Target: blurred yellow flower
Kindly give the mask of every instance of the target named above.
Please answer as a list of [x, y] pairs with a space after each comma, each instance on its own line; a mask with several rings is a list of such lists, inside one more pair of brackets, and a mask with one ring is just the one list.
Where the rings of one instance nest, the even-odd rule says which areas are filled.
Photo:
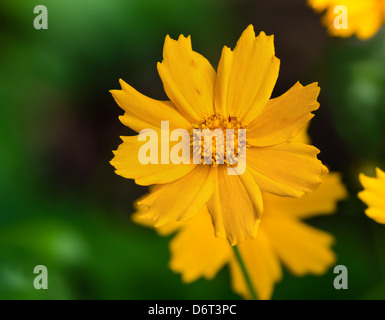
[[[322, 18], [322, 22], [327, 28], [329, 33], [334, 36], [345, 37], [349, 37], [355, 34], [359, 39], [367, 39], [375, 35], [383, 24], [385, 23], [385, 0], [308, 0], [309, 5], [317, 11], [320, 12], [325, 12]], [[335, 19], [340, 14], [334, 12], [336, 7], [341, 5], [346, 7], [347, 11], [348, 29], [337, 29], [334, 24]]]
[[[260, 299], [271, 299], [275, 283], [281, 280], [282, 275], [281, 262], [295, 275], [300, 276], [307, 274], [321, 275], [335, 262], [335, 254], [330, 248], [334, 240], [331, 235], [308, 225], [301, 221], [302, 218], [307, 218], [321, 214], [329, 214], [335, 211], [336, 201], [345, 198], [346, 192], [337, 173], [327, 175], [318, 190], [299, 199], [286, 198], [264, 193], [265, 212], [259, 228], [257, 237], [237, 245], [251, 279], [252, 284]], [[171, 256], [170, 268], [174, 271], [182, 274], [183, 281], [188, 283], [203, 277], [210, 279], [226, 264], [230, 264], [233, 290], [245, 298], [250, 299], [251, 295], [240, 267], [228, 242], [214, 236], [214, 231], [208, 210], [205, 206], [196, 217], [184, 223], [173, 223], [157, 229], [160, 234], [167, 235], [176, 230], [179, 230], [170, 243]], [[134, 221], [150, 226], [153, 222], [143, 219], [140, 211], [133, 216]]]
[[359, 178], [361, 183], [364, 188], [358, 195], [360, 199], [368, 205], [368, 207], [365, 212], [367, 216], [379, 223], [385, 224], [385, 172], [378, 168], [376, 168], [376, 172], [377, 176], [376, 178], [365, 176], [364, 174], [360, 174]]
[[138, 185], [157, 185], [152, 193], [139, 202], [148, 208], [143, 217], [155, 221], [158, 227], [177, 221], [186, 221], [194, 217], [204, 208], [208, 208], [215, 231], [215, 235], [228, 240], [234, 245], [247, 239], [255, 237], [263, 210], [262, 191], [282, 196], [299, 197], [316, 189], [327, 169], [317, 158], [319, 150], [312, 146], [291, 141], [313, 116], [311, 112], [319, 108], [317, 98], [320, 90], [316, 82], [305, 87], [298, 83], [281, 96], [270, 100], [278, 75], [280, 62], [275, 56], [273, 36], [267, 36], [262, 31], [257, 38], [251, 24], [242, 34], [234, 50], [224, 46], [217, 73], [203, 56], [192, 50], [190, 37], [180, 36], [176, 42], [167, 35], [164, 46], [162, 63], [158, 63], [158, 71], [170, 101], [157, 101], [143, 95], [121, 80], [122, 90], [111, 90], [112, 95], [125, 114], [120, 117], [122, 123], [139, 132], [144, 129], [161, 130], [161, 121], [169, 121], [170, 129], [181, 128], [190, 131], [195, 128], [221, 129], [247, 129], [246, 145], [247, 167], [242, 175], [228, 175], [229, 164], [216, 165], [214, 150], [212, 156], [214, 164], [142, 164], [138, 159], [138, 152], [143, 144], [136, 136], [124, 137], [111, 163], [116, 169], [116, 174], [135, 180]]
[[[277, 196], [263, 192], [265, 211], [256, 238], [248, 240], [238, 245], [238, 248], [250, 277], [251, 283], [260, 299], [270, 299], [273, 293], [274, 284], [282, 278], [281, 262], [295, 275], [300, 276], [307, 274], [321, 275], [335, 262], [335, 254], [330, 248], [334, 240], [331, 235], [308, 225], [300, 220], [320, 215], [332, 214], [336, 209], [337, 201], [345, 198], [347, 194], [338, 173], [330, 173], [323, 178], [323, 182], [317, 190], [298, 199]], [[170, 262], [170, 268], [174, 271], [182, 274], [183, 281], [188, 283], [196, 280], [201, 277], [212, 279], [222, 267], [229, 263], [231, 273], [233, 290], [247, 299], [253, 298], [250, 291], [234, 252], [228, 242], [214, 236], [214, 231], [208, 210], [205, 206], [196, 217], [184, 223], [172, 223], [160, 228], [155, 228], [160, 235], [168, 235], [176, 231], [178, 232], [170, 242], [171, 257]], [[142, 225], [153, 227], [154, 222], [143, 217], [143, 212], [149, 209], [142, 205], [138, 205], [137, 211], [133, 216], [133, 220]], [[295, 139], [299, 142], [310, 141], [304, 129]]]

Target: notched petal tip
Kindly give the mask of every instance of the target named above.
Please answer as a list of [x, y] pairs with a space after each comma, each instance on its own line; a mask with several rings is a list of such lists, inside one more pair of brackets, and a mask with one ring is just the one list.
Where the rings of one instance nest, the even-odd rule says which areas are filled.
[[113, 94], [115, 92], [122, 91], [124, 85], [128, 85], [127, 86], [129, 85], [120, 78], [119, 79], [119, 83], [121, 87], [121, 89], [113, 89], [109, 90], [109, 93]]
[[163, 60], [162, 62], [158, 61], [157, 64], [157, 70], [160, 75], [161, 72], [162, 67], [163, 69], [163, 64], [162, 66]]
[[[110, 165], [116, 169], [114, 163], [114, 161], [115, 157], [113, 157], [109, 162]], [[115, 151], [112, 151], [112, 152], [114, 155], [115, 156], [116, 155]], [[113, 171], [116, 173], [116, 170]]]
[[255, 38], [255, 33], [254, 26], [251, 24], [250, 23], [242, 33], [240, 38], [247, 36], [248, 37]]
[[217, 224], [214, 222], [212, 214], [211, 217], [214, 227], [214, 233], [215, 237], [228, 241], [228, 243], [232, 246], [234, 246], [242, 243], [248, 240], [257, 238], [258, 232], [258, 231], [261, 220], [261, 218], [257, 218], [254, 223], [254, 225], [252, 231], [246, 232], [247, 233], [240, 236], [243, 232], [239, 233], [238, 232], [234, 233], [227, 233], [224, 229], [215, 227]]
[[[272, 44], [274, 48], [274, 42], [275, 38], [274, 34], [268, 35], [263, 31], [262, 31], [254, 38], [257, 40], [262, 40], [268, 44]], [[274, 49], [274, 55], [275, 53], [275, 47]]]
[[366, 174], [360, 173], [359, 176], [359, 180], [361, 184], [364, 188], [368, 188], [369, 185], [372, 180], [375, 179], [375, 178], [364, 175]]
[[191, 35], [189, 35], [186, 37], [182, 34], [181, 33], [178, 37], [178, 39], [172, 39], [168, 33], [165, 38], [163, 50], [163, 58], [166, 58], [167, 54], [167, 48], [171, 47], [169, 46], [174, 46], [174, 47], [182, 44], [182, 43], [186, 45], [187, 43], [187, 48], [192, 49], [191, 40]]
[[163, 50], [163, 55], [164, 53], [165, 47], [168, 45], [170, 45], [175, 42], [176, 42], [176, 40], [172, 38], [171, 37], [168, 33], [165, 38]]
[[245, 32], [246, 30], [250, 30], [254, 31], [254, 27], [253, 24], [250, 24], [246, 27]]
[[254, 40], [258, 38], [267, 40], [274, 41], [274, 34], [270, 35], [267, 35], [264, 31], [260, 31], [258, 35], [256, 35], [254, 27], [251, 23], [243, 32], [240, 38], [240, 39], [243, 37], [249, 38]]
[[264, 31], [260, 31], [259, 35], [257, 36], [268, 37]]
[[227, 239], [229, 243], [231, 246], [235, 246], [243, 243], [249, 240], [255, 239], [257, 237], [258, 233], [259, 225], [261, 221], [261, 219], [257, 219], [255, 223], [254, 229], [251, 234], [247, 234], [246, 236], [242, 237], [238, 237], [230, 235], [229, 235], [226, 237], [219, 236], [221, 237], [219, 238]]
[[377, 178], [382, 179], [384, 180], [385, 178], [385, 172], [383, 171], [378, 167], [376, 167], [375, 171], [376, 169], [376, 172]]
[[304, 86], [307, 87], [312, 88], [317, 93], [315, 97], [316, 98], [318, 98], [319, 94], [321, 90], [320, 86], [319, 86], [318, 82], [314, 82], [312, 83], [308, 84], [310, 85]]
[[358, 191], [357, 197], [362, 201], [364, 201], [365, 195], [364, 197], [365, 191], [363, 190], [359, 192]]
[[180, 34], [178, 38], [178, 41], [182, 41], [186, 40], [191, 43], [191, 35], [185, 36], [182, 34]]
[[320, 89], [319, 82], [314, 82], [308, 85], [310, 86], [314, 86], [318, 88], [319, 91]]
[[121, 95], [122, 90], [116, 89], [111, 89], [113, 90], [109, 90], [109, 92], [112, 96], [114, 99], [115, 100], [117, 100], [119, 95], [120, 93]]
[[322, 174], [323, 175], [325, 175], [329, 173], [329, 170], [327, 166], [323, 165], [322, 166], [322, 170], [321, 168]]
[[381, 224], [385, 224], [385, 210], [383, 210], [375, 208], [368, 208], [365, 212], [365, 213], [368, 217]]

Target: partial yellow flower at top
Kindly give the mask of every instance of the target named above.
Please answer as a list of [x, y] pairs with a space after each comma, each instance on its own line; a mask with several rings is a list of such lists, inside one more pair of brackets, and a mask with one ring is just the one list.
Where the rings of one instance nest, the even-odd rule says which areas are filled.
[[[385, 22], [385, 0], [308, 0], [309, 5], [317, 11], [320, 12], [325, 12], [322, 18], [322, 22], [327, 28], [329, 33], [334, 36], [347, 37], [354, 35], [361, 39], [368, 39], [375, 35]], [[348, 29], [337, 29], [334, 23], [335, 19], [339, 16], [340, 12], [339, 11], [335, 12], [335, 8], [341, 5], [347, 8], [347, 13]]]
[[368, 205], [368, 207], [365, 212], [367, 216], [379, 223], [385, 224], [385, 172], [378, 168], [376, 168], [376, 172], [377, 176], [376, 178], [365, 176], [364, 174], [360, 174], [359, 178], [361, 183], [364, 188], [358, 195], [360, 199]]
[[[144, 129], [161, 130], [161, 121], [169, 121], [170, 129], [186, 129], [189, 133], [194, 128], [214, 130], [246, 129], [246, 171], [240, 175], [228, 175], [228, 163], [217, 165], [214, 150], [212, 156], [214, 164], [173, 164], [160, 164], [161, 155], [158, 162], [144, 165], [138, 160], [138, 153], [144, 142], [138, 140], [138, 136], [124, 137], [111, 163], [116, 169], [116, 174], [135, 180], [138, 185], [156, 185], [154, 191], [139, 203], [148, 208], [143, 217], [155, 221], [157, 227], [176, 221], [186, 221], [197, 215], [203, 207], [207, 207], [215, 230], [215, 235], [228, 240], [234, 245], [247, 239], [255, 237], [263, 210], [263, 200], [261, 191], [289, 197], [299, 197], [316, 189], [327, 169], [317, 158], [319, 150], [313, 146], [291, 141], [313, 116], [311, 112], [319, 108], [317, 98], [320, 90], [316, 82], [305, 87], [297, 83], [283, 95], [274, 99], [270, 98], [278, 76], [280, 61], [275, 56], [273, 36], [267, 36], [262, 32], [256, 37], [251, 24], [242, 34], [234, 50], [224, 46], [217, 73], [203, 56], [192, 50], [190, 37], [180, 36], [178, 40], [173, 40], [167, 35], [164, 46], [162, 63], [158, 63], [158, 71], [170, 101], [157, 101], [143, 95], [121, 80], [122, 90], [111, 90], [112, 95], [125, 114], [120, 117], [122, 123], [139, 132]], [[159, 151], [162, 146], [159, 140]]]
[[[239, 250], [251, 280], [252, 285], [260, 299], [270, 299], [273, 293], [274, 284], [282, 278], [282, 262], [294, 275], [301, 276], [307, 274], [321, 275], [335, 262], [335, 255], [330, 247], [334, 241], [331, 235], [308, 225], [300, 220], [323, 214], [330, 214], [335, 211], [337, 201], [346, 197], [346, 192], [338, 173], [332, 173], [325, 176], [321, 185], [317, 190], [299, 199], [280, 197], [271, 194], [263, 193], [265, 211], [256, 238], [248, 240], [238, 245]], [[171, 258], [169, 267], [174, 271], [182, 274], [183, 281], [188, 283], [196, 280], [201, 277], [212, 279], [222, 267], [229, 263], [231, 272], [233, 290], [249, 300], [252, 296], [235, 255], [228, 242], [220, 238], [215, 237], [208, 210], [205, 206], [196, 217], [184, 223], [172, 223], [156, 230], [163, 236], [178, 231], [170, 243]], [[153, 221], [143, 218], [143, 213], [148, 209], [144, 206], [138, 206], [138, 212], [133, 215], [133, 220], [141, 225], [153, 226]], [[300, 135], [299, 139], [309, 140], [305, 133]]]

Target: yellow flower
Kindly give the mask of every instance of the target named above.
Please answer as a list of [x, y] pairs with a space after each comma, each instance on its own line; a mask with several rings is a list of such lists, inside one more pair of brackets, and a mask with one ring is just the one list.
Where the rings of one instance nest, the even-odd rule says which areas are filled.
[[173, 40], [167, 35], [164, 46], [162, 63], [158, 63], [158, 71], [170, 101], [157, 101], [143, 95], [121, 80], [122, 90], [111, 90], [112, 95], [125, 114], [120, 117], [122, 123], [139, 132], [144, 129], [161, 130], [161, 121], [169, 121], [170, 130], [180, 128], [190, 131], [194, 128], [225, 129], [247, 129], [246, 145], [247, 167], [243, 175], [227, 175], [228, 164], [215, 165], [215, 151], [212, 155], [214, 164], [141, 164], [138, 159], [138, 152], [144, 142], [138, 140], [138, 136], [122, 137], [123, 142], [119, 147], [111, 163], [116, 169], [116, 174], [135, 180], [138, 185], [157, 185], [152, 193], [139, 202], [148, 208], [143, 218], [154, 220], [157, 227], [176, 221], [186, 221], [192, 218], [206, 205], [210, 213], [216, 236], [228, 239], [234, 245], [249, 238], [255, 237], [263, 208], [262, 191], [282, 196], [299, 197], [316, 189], [327, 169], [317, 158], [319, 150], [312, 146], [291, 141], [313, 116], [311, 112], [319, 108], [317, 100], [319, 88], [316, 82], [304, 87], [298, 82], [282, 96], [269, 100], [278, 76], [280, 62], [275, 56], [273, 36], [267, 36], [262, 31], [257, 38], [251, 25], [243, 32], [234, 50], [224, 46], [217, 73], [204, 57], [192, 50], [190, 37], [180, 36], [178, 40]]
[[[330, 34], [334, 36], [345, 37], [349, 37], [354, 34], [361, 39], [367, 39], [375, 35], [385, 21], [385, 0], [308, 0], [309, 5], [319, 12], [325, 12], [322, 18], [322, 23], [327, 27]], [[347, 12], [348, 29], [336, 29], [334, 25], [335, 20], [339, 14], [334, 12], [334, 9], [340, 5], [346, 6]]]
[[358, 195], [361, 200], [367, 204], [369, 208], [365, 212], [367, 216], [379, 223], [385, 224], [385, 172], [378, 168], [376, 168], [377, 178], [370, 177], [360, 174], [359, 178], [361, 183], [364, 188]]
[[[337, 173], [331, 173], [324, 177], [323, 182], [317, 190], [299, 199], [286, 198], [264, 193], [265, 212], [259, 228], [257, 237], [237, 245], [250, 276], [252, 284], [260, 299], [270, 299], [276, 282], [282, 278], [281, 262], [295, 275], [301, 276], [307, 274], [321, 275], [335, 262], [335, 256], [330, 247], [335, 239], [329, 234], [319, 230], [304, 223], [300, 220], [322, 214], [332, 214], [335, 210], [337, 201], [346, 197], [346, 192]], [[189, 283], [201, 277], [212, 279], [224, 265], [229, 264], [231, 272], [233, 290], [249, 300], [251, 295], [233, 251], [227, 241], [214, 236], [214, 231], [208, 210], [205, 206], [196, 217], [184, 223], [172, 223], [156, 230], [163, 236], [178, 231], [170, 243], [171, 256], [170, 268], [174, 271], [182, 274], [183, 281]], [[153, 226], [153, 222], [143, 218], [143, 211], [147, 210], [145, 206], [139, 206], [137, 213], [133, 215], [133, 220], [143, 225]]]

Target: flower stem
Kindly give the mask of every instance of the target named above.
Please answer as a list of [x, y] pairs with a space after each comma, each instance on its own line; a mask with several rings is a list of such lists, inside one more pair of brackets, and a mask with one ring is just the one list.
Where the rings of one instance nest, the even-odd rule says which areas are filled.
[[249, 275], [243, 260], [240, 252], [237, 246], [232, 246], [234, 253], [234, 254], [242, 272], [244, 279], [249, 290], [251, 295], [252, 300], [258, 300], [256, 292], [251, 281], [251, 279]]

